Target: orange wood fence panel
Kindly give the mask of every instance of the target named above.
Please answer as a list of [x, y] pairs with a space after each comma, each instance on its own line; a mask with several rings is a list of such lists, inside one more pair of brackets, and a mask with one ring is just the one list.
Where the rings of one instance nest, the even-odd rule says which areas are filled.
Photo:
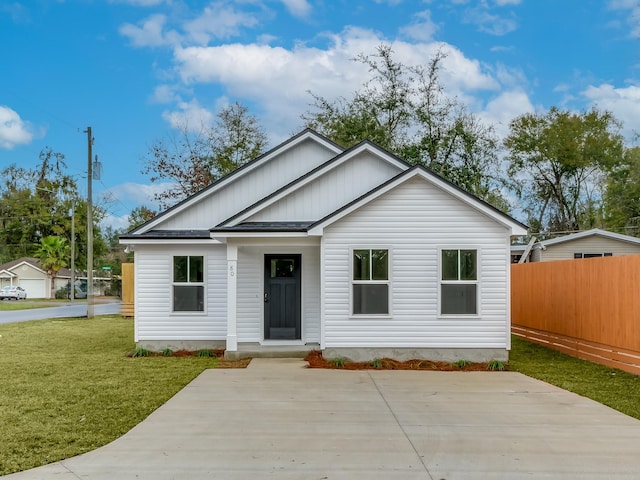
[[[604, 355], [606, 362], [617, 362], [616, 358], [630, 361], [640, 367], [640, 255], [625, 256], [520, 264], [512, 265], [511, 275], [512, 291], [512, 315], [513, 333], [541, 343], [549, 342], [550, 347], [565, 350], [574, 348], [574, 355], [586, 358], [589, 354], [584, 352], [598, 352], [588, 359], [596, 361], [598, 356]], [[545, 335], [553, 335], [564, 340], [556, 345], [549, 338], [539, 339]], [[577, 344], [581, 349], [578, 355]]]
[[122, 295], [121, 314], [125, 317], [134, 317], [134, 263], [122, 263]]

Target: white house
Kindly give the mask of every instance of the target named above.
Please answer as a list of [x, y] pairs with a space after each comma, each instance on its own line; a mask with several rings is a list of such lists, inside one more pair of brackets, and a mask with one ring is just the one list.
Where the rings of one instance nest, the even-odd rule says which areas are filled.
[[483, 361], [507, 359], [510, 342], [510, 236], [525, 235], [527, 227], [426, 169], [413, 166], [367, 141], [346, 150], [310, 130], [306, 130], [120, 238], [120, 242], [135, 252], [135, 340], [139, 346], [156, 350], [164, 348], [225, 348], [227, 357], [285, 354], [320, 348], [327, 358], [340, 357], [355, 360], [368, 360], [385, 357]]

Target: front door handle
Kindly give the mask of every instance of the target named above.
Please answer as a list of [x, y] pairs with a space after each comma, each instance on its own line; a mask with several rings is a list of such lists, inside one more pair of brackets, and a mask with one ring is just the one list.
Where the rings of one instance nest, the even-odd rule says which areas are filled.
[[266, 291], [264, 294], [264, 301], [266, 304], [269, 300], [269, 295]]

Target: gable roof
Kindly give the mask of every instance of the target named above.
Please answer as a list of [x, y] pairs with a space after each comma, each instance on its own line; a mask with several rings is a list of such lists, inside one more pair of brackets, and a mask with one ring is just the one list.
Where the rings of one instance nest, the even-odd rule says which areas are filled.
[[236, 225], [244, 219], [248, 218], [308, 184], [328, 171], [344, 163], [350, 159], [364, 152], [370, 152], [389, 163], [394, 165], [403, 170], [411, 169], [411, 165], [407, 162], [385, 150], [368, 140], [364, 140], [334, 157], [286, 185], [277, 190], [271, 194], [263, 198], [229, 218], [220, 223], [215, 227], [220, 228], [226, 226]]
[[214, 182], [198, 192], [190, 196], [151, 219], [120, 237], [124, 239], [129, 238], [133, 238], [150, 230], [158, 224], [175, 215], [219, 190], [228, 184], [243, 176], [287, 150], [309, 139], [311, 139], [331, 150], [336, 154], [343, 152], [344, 148], [327, 138], [311, 129], [308, 128], [273, 148], [267, 152], [241, 166], [237, 169]]
[[220, 225], [211, 229], [212, 237], [223, 238], [229, 236], [254, 236], [258, 234], [287, 232], [291, 234], [304, 233], [309, 236], [318, 236], [322, 235], [324, 228], [328, 226], [409, 180], [416, 177], [420, 177], [439, 188], [446, 191], [450, 194], [511, 230], [511, 236], [523, 235], [527, 234], [527, 226], [489, 204], [462, 189], [423, 166], [413, 166], [321, 219], [313, 222], [248, 222], [235, 225]]
[[491, 205], [445, 179], [426, 167], [418, 165], [412, 167], [334, 212], [309, 226], [308, 231], [310, 235], [321, 235], [324, 228], [340, 219], [412, 178], [419, 176], [428, 182], [450, 194], [475, 209], [510, 229], [513, 236], [526, 234], [528, 227]]
[[562, 236], [538, 242], [535, 248], [544, 248], [548, 246], [555, 245], [580, 239], [592, 236], [598, 236], [632, 244], [640, 245], [640, 238], [630, 236], [616, 233], [596, 228], [572, 234]]
[[[0, 271], [5, 270], [9, 272], [24, 264], [30, 265], [31, 267], [44, 273], [46, 273], [39, 258], [33, 257], [22, 257], [0, 265]], [[58, 271], [57, 276], [60, 277], [69, 276], [71, 272], [68, 268], [62, 268]]]

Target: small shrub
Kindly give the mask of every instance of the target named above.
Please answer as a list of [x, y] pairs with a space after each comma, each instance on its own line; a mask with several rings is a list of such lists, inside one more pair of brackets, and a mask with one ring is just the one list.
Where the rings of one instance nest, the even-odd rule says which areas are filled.
[[458, 368], [463, 368], [467, 366], [470, 362], [469, 361], [464, 359], [461, 359], [457, 361], [453, 364]]
[[505, 370], [505, 366], [504, 362], [496, 360], [490, 360], [487, 364], [487, 369], [491, 371], [501, 371]]
[[377, 358], [372, 360], [369, 363], [369, 365], [377, 369], [383, 368], [382, 367], [382, 360]]
[[215, 357], [215, 355], [213, 351], [208, 349], [203, 349], [196, 351], [195, 355], [198, 357]]
[[339, 368], [343, 368], [345, 364], [345, 359], [340, 357], [338, 357], [333, 359], [332, 358], [331, 362], [335, 367]]
[[151, 351], [147, 349], [140, 347], [139, 347], [132, 353], [131, 357], [147, 357], [151, 355]]
[[174, 352], [170, 348], [166, 348], [161, 351], [162, 356], [172, 356]]

